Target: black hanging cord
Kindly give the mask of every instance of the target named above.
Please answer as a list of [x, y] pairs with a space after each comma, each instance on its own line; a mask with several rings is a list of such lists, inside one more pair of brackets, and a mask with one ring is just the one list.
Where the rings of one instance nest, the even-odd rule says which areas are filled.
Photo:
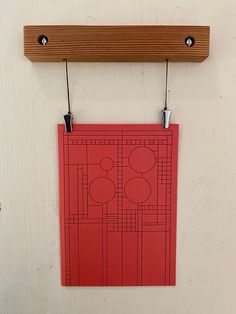
[[168, 75], [169, 65], [169, 61], [167, 58], [166, 63], [166, 68], [165, 83], [165, 103], [164, 110], [167, 110], [168, 104], [167, 106], [168, 100]]
[[164, 108], [161, 112], [162, 116], [162, 127], [166, 129], [169, 128], [170, 122], [171, 110], [168, 110], [168, 75], [169, 65], [169, 61], [167, 58], [166, 63], [166, 67], [165, 84], [165, 99]]
[[67, 59], [65, 60], [66, 64], [66, 76], [67, 88], [67, 92], [68, 108], [68, 113], [71, 114], [71, 110], [70, 97], [69, 81], [68, 72], [68, 64]]
[[65, 124], [65, 128], [66, 132], [72, 132], [72, 124], [73, 116], [71, 112], [70, 94], [69, 84], [69, 80], [68, 69], [67, 59], [65, 59], [66, 71], [66, 76], [67, 92], [68, 109], [68, 113], [65, 115], [64, 116]]

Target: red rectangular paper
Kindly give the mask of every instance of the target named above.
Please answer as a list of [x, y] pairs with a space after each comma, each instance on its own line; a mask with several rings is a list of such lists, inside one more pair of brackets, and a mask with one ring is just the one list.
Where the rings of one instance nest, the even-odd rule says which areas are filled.
[[156, 124], [109, 125], [83, 124], [73, 126], [73, 132], [69, 133], [65, 132], [64, 125], [58, 125], [59, 154], [60, 198], [61, 267], [62, 284], [68, 286], [132, 286], [175, 285], [176, 241], [176, 220], [177, 174], [178, 125], [172, 125], [167, 130]]

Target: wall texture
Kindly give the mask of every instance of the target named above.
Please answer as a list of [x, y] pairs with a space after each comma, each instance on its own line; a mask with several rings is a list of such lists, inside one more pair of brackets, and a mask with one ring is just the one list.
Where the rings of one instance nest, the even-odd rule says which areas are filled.
[[[236, 71], [236, 0], [118, 0], [39, 0], [1, 0], [0, 7], [1, 40], [0, 45], [0, 142], [1, 146], [0, 179], [0, 314], [65, 314], [69, 313], [126, 314], [156, 313], [167, 314], [233, 314], [236, 310], [235, 300], [236, 260], [235, 240], [236, 236], [236, 195], [235, 191], [236, 179], [235, 117], [236, 111], [235, 75]], [[173, 115], [172, 122], [180, 123], [179, 164], [177, 266], [177, 286], [169, 288], [154, 287], [136, 288], [66, 288], [60, 286], [58, 185], [56, 124], [62, 121], [62, 116], [66, 109], [66, 97], [64, 67], [63, 63], [32, 63], [23, 57], [23, 28], [24, 24], [188, 24], [211, 25], [211, 56], [201, 64], [184, 63], [170, 64], [169, 99]], [[159, 113], [163, 103], [165, 65], [161, 63], [109, 63], [76, 63], [70, 65], [72, 100], [75, 122], [87, 123], [91, 122], [106, 123], [118, 122], [143, 123], [155, 123], [160, 121]]]

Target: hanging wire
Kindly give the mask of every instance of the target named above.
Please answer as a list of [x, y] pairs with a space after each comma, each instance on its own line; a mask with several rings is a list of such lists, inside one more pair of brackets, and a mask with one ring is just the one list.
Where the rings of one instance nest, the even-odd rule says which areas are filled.
[[66, 71], [66, 75], [67, 93], [68, 111], [68, 113], [64, 115], [65, 127], [66, 132], [72, 132], [72, 124], [73, 116], [71, 112], [70, 94], [69, 84], [69, 80], [68, 69], [67, 59], [65, 59], [65, 63], [66, 67], [65, 66]]
[[71, 110], [70, 95], [69, 83], [68, 70], [68, 64], [67, 59], [65, 60], [66, 64], [66, 75], [67, 89], [67, 93], [68, 109], [68, 113], [71, 114]]
[[170, 60], [166, 59], [166, 68], [165, 83], [165, 105], [164, 110], [167, 110], [168, 106], [168, 77], [169, 65], [169, 61]]
[[169, 65], [169, 61], [170, 60], [166, 59], [166, 68], [165, 85], [165, 99], [164, 108], [161, 112], [162, 116], [162, 127], [166, 129], [169, 128], [170, 122], [171, 110], [168, 110], [168, 75]]

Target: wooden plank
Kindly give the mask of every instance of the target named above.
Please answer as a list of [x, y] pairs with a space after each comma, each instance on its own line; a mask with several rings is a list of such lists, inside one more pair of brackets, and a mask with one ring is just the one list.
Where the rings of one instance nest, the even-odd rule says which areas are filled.
[[[171, 61], [196, 61], [200, 62], [209, 56], [209, 40], [210, 28], [207, 26], [161, 26], [157, 25], [111, 26], [73, 26], [53, 25], [45, 26], [24, 26], [24, 53], [26, 57], [32, 61], [62, 61], [66, 59], [69, 61], [86, 61], [84, 62], [97, 61], [105, 62], [108, 61], [137, 61], [141, 62], [150, 61], [163, 61], [167, 59]], [[45, 45], [40, 44], [38, 39], [42, 34], [48, 37], [48, 43]], [[195, 42], [193, 46], [188, 47], [185, 42], [188, 37], [193, 38]]]

